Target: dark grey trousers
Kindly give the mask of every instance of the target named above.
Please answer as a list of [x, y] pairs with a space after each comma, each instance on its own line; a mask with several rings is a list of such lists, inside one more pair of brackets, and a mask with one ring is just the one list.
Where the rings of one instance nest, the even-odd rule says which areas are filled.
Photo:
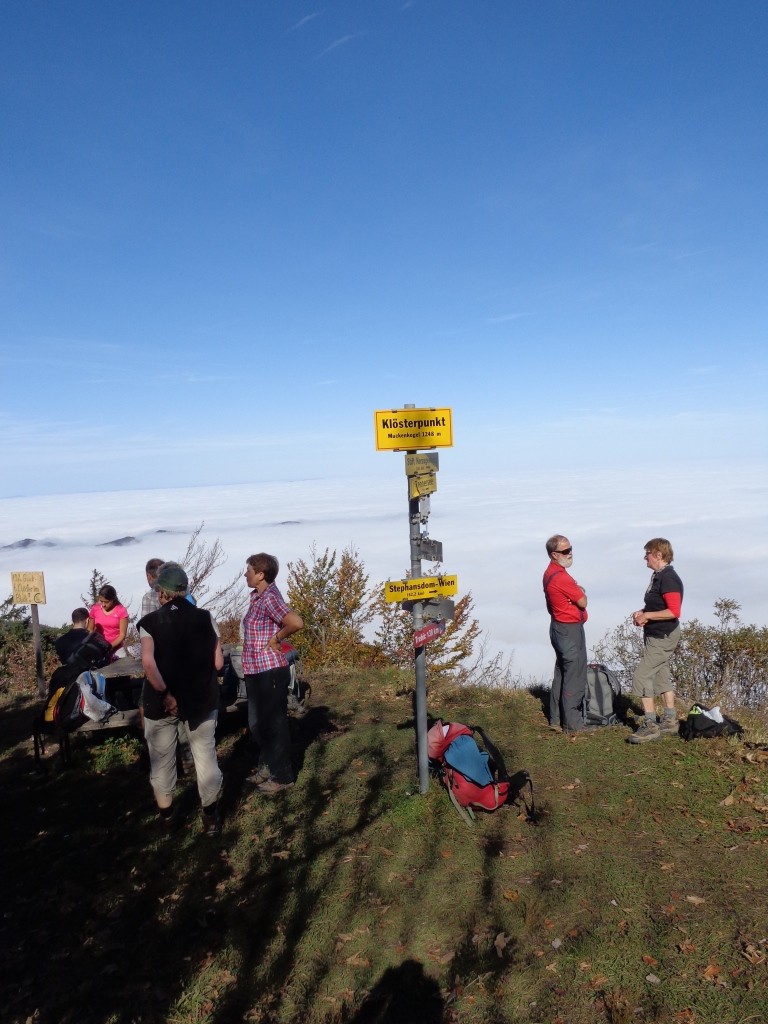
[[550, 723], [555, 725], [560, 724], [567, 730], [578, 730], [584, 726], [583, 705], [587, 681], [587, 659], [586, 644], [583, 623], [561, 623], [551, 619], [550, 638], [556, 657], [550, 700]]
[[260, 749], [259, 762], [269, 766], [271, 778], [281, 783], [292, 783], [294, 779], [291, 760], [291, 745], [287, 711], [287, 689], [290, 678], [290, 670], [288, 666], [266, 670], [253, 675], [246, 674], [244, 678], [248, 700], [249, 728]]

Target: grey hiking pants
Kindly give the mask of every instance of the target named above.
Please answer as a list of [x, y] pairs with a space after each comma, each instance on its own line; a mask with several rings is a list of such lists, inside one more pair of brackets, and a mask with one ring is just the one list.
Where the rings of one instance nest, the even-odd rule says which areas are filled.
[[583, 623], [561, 623], [551, 619], [550, 638], [556, 656], [550, 700], [550, 723], [554, 725], [561, 724], [563, 728], [572, 731], [581, 729], [584, 725], [583, 704], [587, 681], [587, 659], [586, 644]]

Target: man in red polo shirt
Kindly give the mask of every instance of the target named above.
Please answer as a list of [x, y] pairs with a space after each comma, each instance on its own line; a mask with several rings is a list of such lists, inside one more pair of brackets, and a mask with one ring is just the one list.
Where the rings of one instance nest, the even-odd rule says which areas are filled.
[[587, 657], [584, 624], [587, 619], [587, 597], [583, 587], [577, 584], [568, 571], [573, 561], [572, 547], [567, 537], [558, 534], [549, 538], [545, 544], [550, 561], [542, 579], [547, 607], [551, 617], [550, 638], [556, 657], [550, 700], [550, 728], [571, 733], [592, 731], [591, 727], [585, 725], [582, 707], [587, 683]]

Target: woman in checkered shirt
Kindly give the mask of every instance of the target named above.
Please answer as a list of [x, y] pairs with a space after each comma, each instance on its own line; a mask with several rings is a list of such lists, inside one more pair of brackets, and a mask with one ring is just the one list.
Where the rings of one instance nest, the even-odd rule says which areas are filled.
[[245, 581], [252, 591], [248, 610], [243, 620], [243, 644], [242, 663], [248, 702], [249, 728], [259, 748], [259, 766], [247, 779], [256, 785], [256, 791], [263, 795], [274, 795], [292, 786], [294, 782], [287, 711], [288, 685], [290, 681], [290, 668], [281, 648], [281, 642], [302, 628], [304, 620], [288, 607], [274, 582], [279, 570], [278, 560], [273, 556], [262, 552], [247, 558]]

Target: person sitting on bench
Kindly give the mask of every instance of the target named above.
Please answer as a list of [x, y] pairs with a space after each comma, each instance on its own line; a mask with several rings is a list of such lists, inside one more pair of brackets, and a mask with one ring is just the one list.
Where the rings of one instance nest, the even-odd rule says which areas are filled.
[[89, 613], [87, 609], [82, 606], [73, 610], [71, 614], [72, 626], [68, 631], [57, 638], [54, 642], [56, 652], [62, 665], [69, 663], [71, 658], [87, 639], [89, 635], [87, 628]]

